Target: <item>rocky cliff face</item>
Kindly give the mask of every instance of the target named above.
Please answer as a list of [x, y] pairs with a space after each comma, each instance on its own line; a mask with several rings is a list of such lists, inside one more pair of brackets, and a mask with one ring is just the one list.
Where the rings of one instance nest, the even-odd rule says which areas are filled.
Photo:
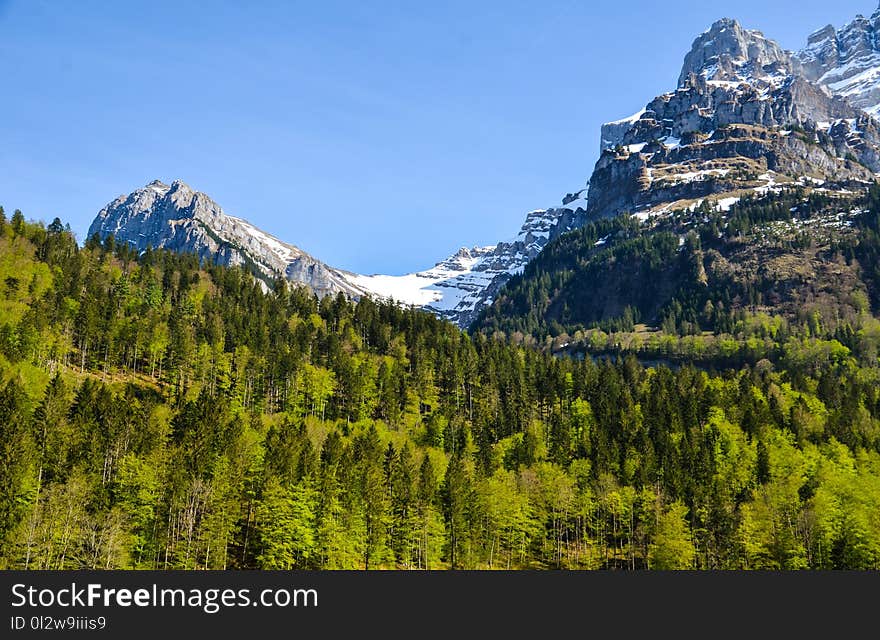
[[678, 82], [679, 87], [687, 86], [691, 74], [703, 75], [706, 80], [733, 81], [764, 79], [786, 74], [791, 72], [791, 61], [789, 55], [775, 42], [764, 37], [760, 31], [743, 29], [737, 21], [727, 18], [723, 18], [712, 25], [710, 29], [698, 36], [693, 43], [690, 51], [686, 54]]
[[511, 277], [524, 269], [525, 265], [537, 256], [549, 240], [565, 230], [570, 229], [579, 215], [583, 215], [586, 207], [586, 190], [566, 195], [561, 206], [529, 212], [517, 236], [493, 246], [460, 249], [457, 253], [427, 270], [401, 276], [374, 275], [353, 277], [353, 284], [377, 297], [394, 300], [422, 307], [465, 328], [469, 326], [483, 308], [491, 303], [498, 292]]
[[106, 206], [99, 212], [88, 231], [89, 237], [97, 233], [102, 239], [112, 234], [118, 242], [124, 242], [140, 251], [149, 247], [196, 254], [201, 259], [225, 265], [246, 265], [268, 285], [277, 277], [308, 286], [320, 296], [342, 292], [353, 297], [365, 293], [349, 282], [350, 274], [330, 267], [294, 246], [283, 242], [260, 230], [244, 220], [228, 215], [205, 194], [194, 190], [179, 180], [168, 185], [156, 180], [126, 196], [121, 196]]
[[788, 184], [825, 184], [824, 188], [842, 188], [871, 181], [880, 167], [880, 134], [877, 123], [845, 98], [799, 74], [802, 64], [757, 31], [744, 30], [736, 21], [723, 18], [696, 39], [684, 61], [677, 89], [652, 100], [638, 115], [603, 126], [601, 155], [591, 177], [587, 209], [575, 227], [590, 217], [609, 217], [625, 212], [647, 217], [674, 209], [693, 208], [708, 199], [723, 209], [750, 192], [761, 192]]
[[837, 31], [832, 25], [828, 25], [810, 35], [805, 48], [792, 55], [799, 71], [805, 78], [825, 86], [836, 95], [847, 98], [852, 105], [876, 116], [880, 111], [880, 8], [867, 18], [859, 14], [850, 22]]

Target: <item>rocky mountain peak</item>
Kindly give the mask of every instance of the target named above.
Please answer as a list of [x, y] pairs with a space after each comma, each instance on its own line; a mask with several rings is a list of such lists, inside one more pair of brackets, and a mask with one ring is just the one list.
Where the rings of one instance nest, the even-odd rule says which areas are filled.
[[[187, 184], [180, 180], [174, 180], [171, 184], [170, 188], [167, 194], [173, 204], [179, 209], [186, 209], [192, 207], [193, 203], [197, 198], [197, 193], [192, 190]], [[209, 206], [214, 202], [208, 203], [207, 198], [203, 198], [203, 205]]]
[[698, 36], [694, 41], [691, 49], [685, 57], [678, 83], [679, 88], [687, 85], [690, 74], [701, 75], [708, 80], [734, 80], [771, 75], [790, 70], [791, 65], [789, 56], [776, 42], [765, 37], [760, 31], [744, 29], [735, 19], [722, 18], [711, 25], [709, 29]]
[[328, 266], [292, 245], [282, 242], [241, 219], [227, 215], [220, 206], [204, 193], [195, 190], [181, 180], [175, 180], [169, 185], [155, 179], [145, 186], [106, 205], [98, 214], [89, 229], [89, 237], [97, 233], [102, 239], [113, 233], [118, 243], [126, 243], [139, 252], [150, 247], [195, 254], [202, 260], [228, 265], [245, 265], [268, 286], [278, 277], [307, 286], [320, 296], [341, 292], [357, 297], [365, 292], [348, 282], [348, 273]]
[[829, 24], [824, 27], [814, 32], [808, 36], [807, 43], [808, 47], [819, 43], [823, 43], [836, 38], [836, 28], [831, 24]]
[[806, 47], [793, 55], [799, 73], [809, 80], [824, 86], [834, 94], [845, 98], [854, 106], [876, 116], [880, 113], [880, 6], [869, 18], [860, 14], [839, 29], [827, 25], [811, 34], [807, 39]]
[[[807, 184], [811, 180], [868, 182], [880, 168], [880, 132], [876, 123], [851, 105], [824, 76], [815, 82], [802, 71], [806, 57], [796, 58], [758, 31], [744, 29], [737, 21], [725, 17], [697, 37], [685, 58], [677, 89], [656, 97], [634, 116], [602, 125], [602, 152], [590, 180], [586, 213], [579, 221], [627, 212], [643, 219], [677, 209], [694, 208], [705, 200], [726, 208], [748, 193], [764, 193], [784, 181], [793, 184]], [[850, 35], [846, 55], [853, 55], [880, 79], [880, 61], [860, 52], [865, 38]], [[839, 54], [840, 31], [832, 38], [825, 28], [812, 39], [815, 52], [833, 42], [830, 55], [836, 61], [845, 59]], [[869, 29], [868, 21], [861, 21], [850, 29]], [[867, 77], [864, 72], [853, 81]]]

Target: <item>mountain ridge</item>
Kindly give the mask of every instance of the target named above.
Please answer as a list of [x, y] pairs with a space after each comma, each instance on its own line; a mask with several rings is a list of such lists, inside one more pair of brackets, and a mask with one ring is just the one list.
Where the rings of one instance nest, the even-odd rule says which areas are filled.
[[425, 309], [466, 328], [509, 278], [522, 270], [551, 237], [551, 233], [585, 205], [584, 191], [568, 195], [559, 207], [529, 211], [518, 234], [512, 238], [487, 247], [464, 247], [425, 270], [399, 276], [376, 274], [365, 275], [330, 266], [298, 247], [261, 230], [243, 219], [228, 214], [206, 194], [195, 190], [179, 179], [169, 184], [155, 180], [129, 194], [119, 196], [102, 208], [90, 226], [88, 236], [96, 234], [103, 239], [112, 234], [116, 240], [141, 251], [151, 247], [191, 253], [224, 265], [248, 266], [268, 289], [278, 277], [309, 287], [319, 297], [340, 293], [356, 298], [367, 295]]
[[249, 264], [267, 284], [277, 277], [308, 286], [319, 296], [341, 293], [355, 298], [366, 295], [424, 308], [465, 328], [494, 300], [507, 282], [522, 271], [550, 241], [593, 220], [629, 213], [644, 223], [680, 210], [693, 211], [705, 204], [723, 212], [745, 196], [765, 194], [796, 186], [809, 190], [840, 192], [864, 190], [880, 170], [880, 126], [870, 114], [874, 95], [863, 70], [866, 64], [880, 76], [880, 39], [873, 37], [880, 20], [880, 9], [869, 19], [860, 17], [838, 30], [828, 26], [809, 35], [805, 49], [791, 53], [759, 31], [745, 28], [733, 18], [721, 18], [696, 37], [685, 56], [675, 89], [651, 100], [635, 115], [602, 125], [600, 155], [585, 188], [566, 195], [559, 206], [529, 212], [517, 236], [487, 247], [467, 247], [421, 271], [402, 275], [358, 274], [335, 268], [238, 218], [228, 215], [205, 194], [181, 195], [177, 180], [169, 188], [177, 197], [165, 203], [162, 183], [155, 182], [111, 202], [99, 214], [88, 233], [111, 234], [141, 250], [148, 244], [186, 251], [227, 264]]
[[126, 196], [120, 196], [102, 208], [89, 228], [88, 237], [98, 234], [102, 239], [112, 234], [115, 239], [141, 251], [151, 247], [198, 254], [200, 259], [209, 259], [221, 264], [237, 266], [248, 264], [267, 287], [275, 277], [283, 277], [290, 281], [308, 285], [320, 296], [341, 292], [355, 297], [364, 293], [349, 283], [344, 272], [328, 266], [297, 247], [286, 243], [255, 227], [243, 219], [226, 214], [218, 204], [205, 194], [194, 190], [179, 179], [167, 185], [157, 179]]
[[633, 116], [602, 125], [600, 158], [591, 177], [588, 207], [576, 226], [598, 217], [610, 217], [626, 211], [646, 219], [678, 208], [693, 208], [708, 200], [723, 208], [747, 194], [775, 189], [781, 183], [871, 182], [880, 167], [880, 133], [877, 122], [867, 113], [851, 105], [848, 98], [800, 74], [801, 63], [759, 31], [745, 29], [735, 20], [723, 17], [695, 39], [683, 62], [676, 89], [655, 98]]
[[860, 14], [838, 29], [829, 24], [808, 36], [806, 46], [792, 56], [799, 66], [800, 72], [808, 79], [828, 87], [833, 93], [846, 97], [853, 106], [863, 109], [872, 116], [880, 115], [880, 5], [868, 19]]

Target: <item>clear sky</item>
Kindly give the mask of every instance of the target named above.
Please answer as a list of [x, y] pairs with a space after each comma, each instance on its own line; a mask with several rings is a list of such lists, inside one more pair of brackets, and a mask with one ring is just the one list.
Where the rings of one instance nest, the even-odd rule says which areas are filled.
[[657, 94], [674, 88], [683, 57], [694, 38], [720, 16], [734, 17], [793, 50], [802, 47], [809, 32], [831, 22], [835, 27], [876, 9], [876, 0], [797, 0], [565, 2], [527, 0], [414, 2], [310, 1], [253, 2], [0, 0], [0, 152], [0, 204], [46, 222], [56, 215], [71, 224], [81, 241], [94, 215], [105, 203], [154, 179], [181, 179], [212, 197], [230, 212], [336, 266], [366, 273], [402, 273], [428, 267], [461, 246], [492, 244], [515, 235], [527, 211], [557, 205], [565, 193], [583, 188], [596, 161], [600, 123], [634, 113]]

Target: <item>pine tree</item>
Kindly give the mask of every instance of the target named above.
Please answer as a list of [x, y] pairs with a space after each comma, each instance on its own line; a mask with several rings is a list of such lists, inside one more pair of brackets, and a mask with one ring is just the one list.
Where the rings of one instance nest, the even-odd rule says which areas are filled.
[[0, 391], [0, 558], [8, 560], [11, 555], [11, 533], [22, 517], [28, 483], [35, 457], [34, 446], [29, 434], [26, 404], [27, 400], [24, 388], [14, 380], [10, 380]]
[[470, 562], [471, 542], [471, 517], [473, 498], [473, 489], [472, 480], [462, 453], [458, 452], [451, 457], [442, 486], [442, 498], [447, 531], [447, 538], [446, 557], [452, 569], [466, 568]]
[[11, 227], [15, 236], [20, 236], [24, 234], [25, 225], [25, 221], [24, 217], [22, 213], [19, 209], [16, 209], [13, 214], [11, 221]]

